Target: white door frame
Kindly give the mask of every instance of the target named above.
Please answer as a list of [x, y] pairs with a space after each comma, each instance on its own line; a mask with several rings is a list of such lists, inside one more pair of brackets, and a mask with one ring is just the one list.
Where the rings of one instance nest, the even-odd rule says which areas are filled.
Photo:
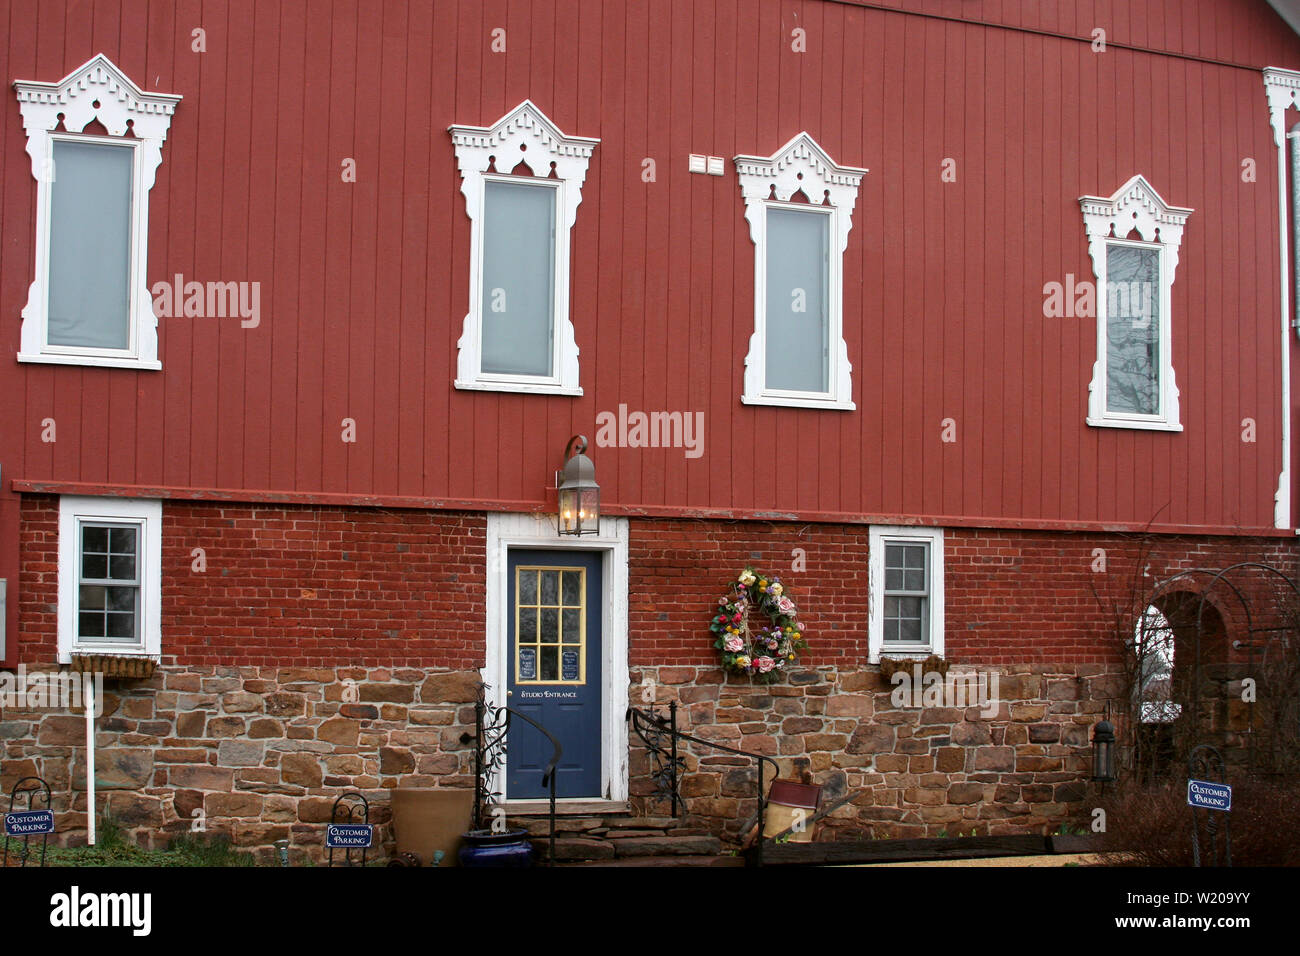
[[[486, 649], [482, 679], [488, 686], [485, 700], [498, 707], [506, 706], [508, 617], [507, 596], [508, 548], [598, 551], [603, 555], [602, 696], [601, 736], [602, 740], [601, 796], [589, 800], [625, 802], [628, 798], [628, 735], [625, 717], [628, 704], [628, 567], [629, 547], [627, 518], [600, 518], [598, 535], [559, 536], [550, 518], [541, 514], [487, 513], [486, 561]], [[504, 769], [489, 782], [489, 792], [499, 791], [508, 802]]]

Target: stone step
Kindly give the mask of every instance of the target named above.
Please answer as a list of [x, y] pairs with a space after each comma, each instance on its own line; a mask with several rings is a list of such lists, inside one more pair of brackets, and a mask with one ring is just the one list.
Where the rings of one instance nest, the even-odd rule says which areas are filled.
[[630, 829], [634, 830], [655, 829], [664, 829], [675, 826], [683, 821], [679, 818], [674, 818], [670, 816], [652, 816], [648, 817], [606, 817], [602, 822], [602, 826], [612, 829]]
[[618, 840], [613, 842], [616, 854], [618, 858], [639, 857], [700, 855], [701, 856], [716, 856], [722, 853], [722, 844], [718, 838], [710, 836], [663, 836]]
[[[580, 838], [557, 838], [555, 846], [555, 858], [557, 862], [608, 860], [614, 859], [616, 854], [613, 845], [605, 841]], [[533, 844], [538, 854], [538, 859], [545, 859], [548, 848], [548, 840], [534, 840]]]
[[723, 855], [724, 856], [675, 856], [653, 857], [632, 857], [621, 859], [608, 859], [584, 861], [560, 862], [556, 865], [575, 867], [634, 867], [638, 868], [653, 867], [745, 867], [744, 857]]

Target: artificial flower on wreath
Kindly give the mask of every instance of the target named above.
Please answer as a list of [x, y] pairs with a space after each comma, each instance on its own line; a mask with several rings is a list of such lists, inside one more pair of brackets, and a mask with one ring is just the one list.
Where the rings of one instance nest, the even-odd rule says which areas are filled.
[[807, 647], [795, 602], [785, 592], [785, 586], [775, 577], [747, 568], [733, 580], [729, 593], [718, 599], [710, 624], [710, 631], [715, 635], [714, 647], [719, 650], [723, 669], [730, 672], [749, 675], [762, 684], [780, 680], [785, 671], [797, 663], [799, 651]]

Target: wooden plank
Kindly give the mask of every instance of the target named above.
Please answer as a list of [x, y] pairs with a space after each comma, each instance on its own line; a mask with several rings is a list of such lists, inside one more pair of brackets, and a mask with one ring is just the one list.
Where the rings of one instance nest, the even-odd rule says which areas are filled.
[[[437, 327], [450, 328], [458, 324], [457, 316], [447, 310], [445, 302], [433, 300], [432, 289], [446, 287], [436, 281], [430, 282], [427, 272], [429, 239], [432, 229], [430, 176], [434, 168], [452, 173], [446, 180], [454, 182], [454, 164], [449, 136], [437, 125], [431, 103], [432, 61], [439, 58], [411, 55], [413, 51], [432, 49], [435, 41], [433, 8], [419, 4], [408, 9], [405, 75], [405, 131], [401, 189], [402, 211], [400, 234], [400, 298], [394, 318], [397, 329], [397, 390], [393, 412], [397, 427], [396, 470], [396, 494], [420, 494], [424, 483], [424, 398], [427, 386], [424, 375], [426, 341], [439, 338], [427, 330], [431, 317]], [[440, 206], [447, 210], [449, 220], [462, 198], [455, 186], [440, 189]]]
[[[265, 350], [272, 368], [268, 414], [268, 484], [272, 487], [295, 488], [300, 454], [298, 425], [301, 408], [299, 372], [305, 358], [299, 348], [312, 303], [300, 293], [306, 285], [304, 271], [310, 262], [303, 241], [303, 223], [315, 222], [315, 211], [305, 207], [304, 196], [309, 177], [306, 161], [308, 84], [315, 81], [306, 77], [308, 30], [306, 0], [282, 4], [277, 23], [278, 37], [275, 87], [277, 108], [269, 113], [275, 129], [273, 164], [266, 177], [254, 177], [259, 183], [265, 180], [273, 186], [273, 282], [263, 288]], [[342, 175], [342, 157], [335, 163], [324, 162], [315, 175]], [[301, 344], [310, 350], [309, 341]]]
[[[840, 865], [952, 859], [969, 859], [1040, 854], [1050, 852], [1048, 838], [1040, 835], [977, 837], [859, 841], [842, 841], [804, 844], [790, 843], [779, 844], [765, 843], [762, 849], [762, 866], [819, 865]], [[752, 847], [744, 853], [750, 866], [755, 864], [755, 851]]]

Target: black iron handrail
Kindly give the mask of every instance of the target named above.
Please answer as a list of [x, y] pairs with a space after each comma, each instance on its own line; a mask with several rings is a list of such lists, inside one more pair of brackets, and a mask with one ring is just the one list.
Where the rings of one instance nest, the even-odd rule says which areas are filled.
[[[677, 753], [678, 739], [703, 745], [721, 751], [753, 759], [757, 766], [758, 827], [755, 854], [756, 865], [762, 866], [766, 802], [764, 783], [764, 763], [772, 764], [774, 780], [779, 771], [779, 764], [770, 757], [738, 749], [677, 730], [676, 719], [678, 704], [672, 700], [669, 704], [669, 715], [665, 718], [652, 710], [646, 711], [630, 706], [624, 718], [631, 722], [632, 729], [643, 742], [658, 766], [651, 773], [659, 781], [661, 793], [669, 789], [672, 802], [672, 816], [676, 819], [679, 801], [678, 790], [678, 770], [683, 764]], [[670, 750], [664, 751], [661, 738], [668, 735]]]
[[543, 773], [542, 784], [549, 789], [549, 818], [548, 863], [554, 863], [556, 831], [556, 771], [563, 752], [561, 743], [542, 725], [525, 714], [508, 707], [487, 703], [485, 695], [487, 685], [480, 685], [478, 699], [475, 704], [475, 766], [476, 788], [473, 817], [473, 829], [483, 830], [483, 814], [486, 803], [494, 803], [500, 792], [489, 792], [488, 778], [498, 771], [505, 772], [506, 742], [512, 717], [519, 717], [542, 733], [552, 744], [552, 755]]

